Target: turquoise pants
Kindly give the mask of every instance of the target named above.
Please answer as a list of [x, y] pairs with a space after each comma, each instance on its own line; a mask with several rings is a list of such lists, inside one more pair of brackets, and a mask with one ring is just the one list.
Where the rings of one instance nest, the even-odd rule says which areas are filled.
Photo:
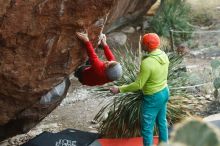
[[169, 91], [168, 86], [160, 91], [152, 95], [145, 95], [142, 104], [141, 124], [141, 130], [144, 142], [144, 146], [152, 146], [153, 144], [153, 136], [154, 126], [155, 122], [156, 122], [159, 132], [159, 141], [162, 142], [167, 142], [168, 140], [168, 132], [166, 116], [167, 104], [167, 102], [169, 98]]

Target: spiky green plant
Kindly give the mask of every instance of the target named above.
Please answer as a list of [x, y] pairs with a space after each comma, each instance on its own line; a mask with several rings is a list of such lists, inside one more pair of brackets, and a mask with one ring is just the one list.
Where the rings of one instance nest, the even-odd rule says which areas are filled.
[[[160, 35], [161, 36], [168, 37], [170, 36], [169, 32], [171, 28], [172, 29], [180, 31], [191, 31], [192, 29], [192, 27], [187, 23], [191, 22], [191, 20], [190, 16], [191, 10], [190, 6], [185, 3], [185, 1], [181, 0], [162, 0], [161, 5], [159, 10], [150, 22], [150, 25], [153, 31]], [[185, 39], [189, 37], [190, 36], [189, 34], [181, 33], [175, 33], [174, 36], [175, 39]], [[175, 42], [180, 42], [180, 40], [175, 40]], [[178, 34], [178, 38], [177, 36]]]
[[[170, 141], [169, 146], [218, 146], [220, 145], [220, 130], [216, 127], [203, 121], [196, 119], [190, 119], [186, 121], [180, 123], [175, 127], [174, 132], [172, 132]], [[168, 146], [167, 144], [162, 144], [158, 146]]]
[[[121, 51], [117, 51], [123, 49], [118, 49], [115, 53], [117, 57], [123, 68], [123, 75], [121, 79], [117, 81], [108, 84], [100, 87], [96, 87], [93, 91], [98, 95], [102, 97], [107, 97], [109, 100], [105, 106], [99, 111], [94, 120], [101, 122], [100, 130], [102, 134], [103, 134], [107, 137], [131, 137], [140, 135], [140, 109], [143, 96], [141, 91], [126, 93], [121, 93], [116, 95], [112, 95], [109, 91], [109, 88], [114, 85], [119, 86], [124, 84], [128, 84], [134, 81], [136, 77], [137, 72], [139, 71], [140, 61], [142, 56], [140, 51], [132, 51], [132, 49], [126, 47]], [[189, 110], [186, 106], [182, 106], [186, 100], [182, 95], [186, 94], [185, 90], [181, 89], [176, 90], [171, 88], [176, 87], [180, 87], [187, 83], [186, 77], [187, 78], [183, 71], [180, 70], [180, 64], [182, 60], [182, 57], [173, 54], [169, 54], [170, 61], [170, 65], [168, 78], [170, 87], [171, 95], [172, 96], [168, 104], [168, 121], [170, 125], [179, 121], [189, 115]], [[174, 97], [173, 95], [179, 95]], [[108, 115], [106, 118], [106, 112]]]

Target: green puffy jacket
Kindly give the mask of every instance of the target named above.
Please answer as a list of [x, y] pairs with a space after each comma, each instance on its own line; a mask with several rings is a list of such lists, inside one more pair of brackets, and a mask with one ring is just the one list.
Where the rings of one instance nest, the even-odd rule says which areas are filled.
[[161, 90], [167, 86], [167, 79], [168, 73], [169, 61], [168, 57], [164, 52], [159, 49], [157, 49], [147, 55], [149, 56], [142, 60], [140, 68], [140, 71], [136, 78], [135, 82], [132, 83], [128, 85], [124, 85], [119, 87], [120, 92], [122, 93], [129, 92], [133, 92], [138, 90], [142, 90], [145, 96], [146, 95], [151, 95]]

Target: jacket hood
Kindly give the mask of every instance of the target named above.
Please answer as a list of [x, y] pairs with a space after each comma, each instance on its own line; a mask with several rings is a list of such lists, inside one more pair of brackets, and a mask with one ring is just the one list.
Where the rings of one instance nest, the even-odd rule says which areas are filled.
[[164, 51], [162, 51], [159, 49], [158, 49], [154, 51], [150, 53], [149, 53], [148, 57], [151, 57], [156, 59], [159, 63], [163, 65], [164, 64], [170, 63], [169, 62], [169, 60], [167, 56]]

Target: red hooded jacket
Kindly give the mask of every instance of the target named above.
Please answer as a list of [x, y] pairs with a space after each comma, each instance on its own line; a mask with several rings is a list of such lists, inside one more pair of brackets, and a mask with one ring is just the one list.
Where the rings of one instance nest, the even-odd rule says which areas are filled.
[[[84, 69], [81, 74], [82, 76], [81, 83], [84, 85], [93, 86], [98, 85], [102, 85], [108, 82], [111, 82], [111, 80], [109, 80], [105, 71], [105, 66], [104, 62], [100, 60], [95, 52], [95, 51], [91, 43], [89, 42], [87, 42], [85, 43], [87, 52], [91, 66]], [[104, 53], [108, 61], [115, 61], [115, 58], [108, 45], [105, 45], [104, 48]]]

